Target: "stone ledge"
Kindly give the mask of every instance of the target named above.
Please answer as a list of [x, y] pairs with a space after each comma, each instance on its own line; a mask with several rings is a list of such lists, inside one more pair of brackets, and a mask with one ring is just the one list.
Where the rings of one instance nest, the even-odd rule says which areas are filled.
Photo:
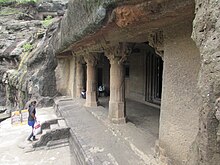
[[[115, 125], [108, 122], [106, 126], [106, 124], [101, 121], [101, 122], [96, 119], [98, 117], [99, 120], [103, 120], [98, 116], [94, 117], [95, 114], [91, 115], [91, 113], [98, 108], [85, 108], [81, 99], [75, 99], [70, 107], [68, 100], [63, 106], [61, 105], [56, 105], [61, 114], [66, 119], [67, 125], [71, 127], [70, 132], [70, 140], [69, 138], [71, 152], [72, 151], [80, 164], [87, 165], [100, 165], [104, 163], [110, 163], [110, 164], [114, 162], [119, 163], [123, 162], [127, 164], [134, 164], [131, 162], [139, 162], [139, 164], [148, 164], [155, 165], [157, 164], [152, 154], [145, 153], [139, 148], [131, 141], [125, 137], [120, 134], [115, 127], [121, 126], [123, 125]], [[102, 136], [109, 136], [104, 138], [106, 142], [104, 142], [102, 137], [99, 141], [92, 133]], [[114, 146], [114, 142], [119, 140], [124, 142], [118, 143], [117, 147]], [[96, 123], [95, 129], [93, 123], [87, 123], [87, 121]], [[125, 153], [123, 153], [123, 148], [129, 150]], [[107, 125], [109, 124], [113, 125], [114, 128], [111, 128]], [[121, 156], [118, 152], [117, 148], [121, 150]], [[103, 135], [100, 134], [100, 132], [103, 128]], [[83, 129], [81, 128], [85, 128], [85, 131], [79, 131]], [[127, 158], [128, 154], [129, 152], [131, 156]], [[96, 127], [97, 133], [95, 130]], [[79, 116], [84, 115], [86, 116]]]

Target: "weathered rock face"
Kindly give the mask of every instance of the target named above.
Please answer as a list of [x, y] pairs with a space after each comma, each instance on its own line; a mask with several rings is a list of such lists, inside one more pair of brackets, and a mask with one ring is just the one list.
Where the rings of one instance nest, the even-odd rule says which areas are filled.
[[53, 40], [52, 44], [57, 46], [56, 47], [55, 53], [59, 53], [70, 46], [70, 44], [75, 42], [81, 39], [86, 36], [94, 33], [103, 26], [106, 20], [104, 20], [108, 17], [107, 15], [107, 11], [111, 9], [115, 4], [119, 2], [119, 0], [98, 0], [100, 1], [93, 0], [89, 1], [85, 0], [81, 1], [69, 0], [67, 13], [61, 22], [61, 25], [57, 30], [54, 36], [53, 35]]
[[42, 41], [38, 44], [38, 46], [31, 54], [29, 59], [27, 63], [27, 74], [26, 74], [24, 82], [28, 83], [27, 87], [30, 95], [35, 98], [43, 105], [44, 105], [48, 99], [50, 104], [52, 100], [51, 97], [55, 96], [57, 92], [56, 90], [56, 86], [55, 73], [54, 71], [56, 67], [56, 59], [53, 52], [54, 48], [50, 45], [48, 44], [51, 34], [55, 28], [56, 28], [57, 24], [55, 24], [50, 28], [48, 30], [45, 36]]
[[217, 141], [217, 135], [219, 120], [216, 119], [215, 114], [216, 111], [215, 106], [216, 99], [220, 98], [219, 97], [220, 89], [220, 68], [219, 70], [220, 62], [220, 24], [220, 19], [219, 1], [215, 1], [213, 0], [209, 1], [201, 0], [196, 0], [196, 15], [193, 26], [194, 30], [192, 36], [197, 45], [200, 50], [200, 54], [201, 64], [200, 74], [198, 84], [202, 98], [202, 103], [200, 109], [199, 133], [195, 142], [196, 146], [192, 152], [191, 159], [192, 162], [189, 162], [189, 164], [198, 164], [205, 165], [209, 164], [211, 165], [215, 165], [219, 164], [220, 160], [220, 156], [219, 141]]
[[66, 7], [68, 0], [62, 0], [64, 1], [56, 0], [51, 0], [53, 1], [48, 0], [44, 0], [42, 1], [38, 4], [37, 5], [37, 11], [42, 12], [55, 12], [60, 11], [62, 12], [65, 7], [66, 9]]
[[1, 63], [0, 70], [0, 78], [1, 76], [0, 84], [2, 88], [1, 89], [2, 96], [1, 97], [2, 102], [0, 103], [1, 105], [5, 105], [6, 104], [5, 93], [5, 87], [4, 82], [2, 85], [2, 81], [3, 75], [7, 70], [12, 69], [16, 69], [18, 66], [21, 59], [23, 55], [23, 50], [25, 50], [21, 47], [26, 43], [29, 43], [31, 46], [33, 43], [34, 38], [33, 38], [32, 34], [42, 31], [44, 31], [40, 21], [34, 20], [24, 21], [26, 20], [17, 20], [16, 14], [10, 14], [12, 13], [10, 12], [19, 13], [25, 12], [25, 9], [20, 8], [2, 7], [1, 8], [2, 12], [0, 16], [0, 34], [1, 32], [0, 39], [0, 59]]
[[[44, 1], [40, 3], [32, 5], [28, 4], [22, 6], [14, 4], [10, 6], [5, 5], [1, 6], [0, 34], [1, 32], [0, 43], [0, 60], [2, 64], [0, 69], [1, 79], [4, 73], [8, 73], [4, 77], [3, 83], [0, 83], [1, 97], [0, 102], [1, 106], [6, 104], [12, 109], [12, 107], [23, 108], [27, 100], [34, 98], [38, 100], [40, 105], [52, 105], [52, 96], [56, 95], [56, 86], [54, 70], [56, 66], [56, 61], [53, 55], [54, 49], [49, 43], [53, 31], [57, 28], [60, 18], [56, 17], [48, 22], [40, 20], [40, 14], [42, 13], [38, 8], [46, 3], [53, 4], [53, 1]], [[52, 15], [52, 17], [59, 15], [50, 12], [58, 8], [60, 11], [64, 12], [66, 8], [66, 1], [64, 2], [56, 1], [54, 6], [48, 6], [48, 11], [45, 16]], [[47, 27], [52, 20], [55, 23], [47, 29], [45, 23]], [[6, 90], [6, 96], [5, 93], [5, 88]]]

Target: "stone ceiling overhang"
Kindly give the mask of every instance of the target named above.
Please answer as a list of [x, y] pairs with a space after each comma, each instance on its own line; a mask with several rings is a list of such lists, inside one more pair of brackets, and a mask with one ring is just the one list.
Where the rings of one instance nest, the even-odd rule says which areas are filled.
[[[121, 4], [108, 13], [107, 16], [106, 21], [99, 30], [96, 31], [92, 34], [88, 34], [83, 38], [73, 43], [70, 43], [67, 49], [56, 55], [58, 56], [77, 55], [84, 55], [85, 52], [101, 52], [108, 47], [113, 46], [121, 42], [142, 42], [149, 41], [152, 34], [156, 32], [164, 27], [180, 22], [187, 19], [193, 20], [194, 16], [194, 1], [190, 0], [156, 0], [148, 1], [150, 0], [135, 4]], [[65, 52], [73, 52], [72, 54]]]

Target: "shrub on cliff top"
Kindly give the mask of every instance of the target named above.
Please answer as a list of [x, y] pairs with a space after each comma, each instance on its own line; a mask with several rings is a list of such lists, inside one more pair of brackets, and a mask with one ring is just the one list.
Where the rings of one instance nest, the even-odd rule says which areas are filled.
[[53, 23], [53, 19], [52, 16], [47, 16], [42, 22], [43, 27], [45, 28], [49, 27], [49, 25]]
[[28, 52], [32, 50], [33, 49], [33, 45], [29, 43], [27, 43], [22, 46], [22, 47], [24, 51], [24, 52]]
[[38, 0], [16, 0], [16, 2], [21, 3], [27, 3], [32, 2], [36, 3]]

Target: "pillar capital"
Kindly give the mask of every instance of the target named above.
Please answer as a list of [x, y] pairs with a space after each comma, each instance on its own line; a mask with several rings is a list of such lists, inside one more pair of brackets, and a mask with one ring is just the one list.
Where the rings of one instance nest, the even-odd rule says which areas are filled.
[[84, 64], [85, 62], [82, 56], [77, 56], [76, 59], [76, 63], [79, 64]]
[[89, 65], [95, 66], [97, 63], [97, 58], [98, 60], [97, 53], [87, 53], [84, 57], [84, 59], [88, 66]]
[[119, 63], [119, 64], [124, 62], [127, 58], [128, 54], [129, 56], [131, 52], [131, 50], [128, 43], [118, 43], [118, 44], [107, 48], [105, 51], [105, 56], [110, 60], [110, 64]]

